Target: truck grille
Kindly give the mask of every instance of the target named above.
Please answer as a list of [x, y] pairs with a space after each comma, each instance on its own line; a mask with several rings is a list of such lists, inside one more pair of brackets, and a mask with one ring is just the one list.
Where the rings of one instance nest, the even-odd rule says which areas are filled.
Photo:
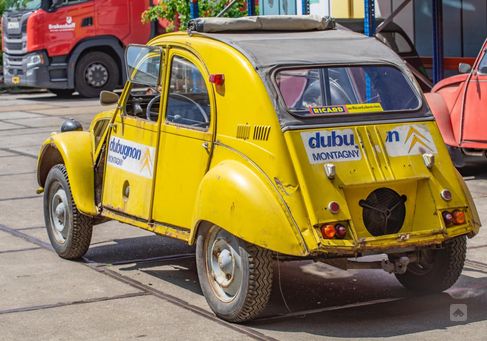
[[17, 51], [22, 50], [22, 42], [6, 42], [5, 44], [5, 48], [8, 50], [15, 50]]
[[392, 189], [386, 188], [379, 188], [370, 193], [368, 197], [364, 200], [360, 200], [359, 204], [363, 209], [363, 213], [362, 215], [364, 224], [369, 233], [374, 236], [379, 236], [398, 233], [402, 228], [405, 218], [406, 211], [405, 204], [407, 197], [404, 195], [400, 195]]

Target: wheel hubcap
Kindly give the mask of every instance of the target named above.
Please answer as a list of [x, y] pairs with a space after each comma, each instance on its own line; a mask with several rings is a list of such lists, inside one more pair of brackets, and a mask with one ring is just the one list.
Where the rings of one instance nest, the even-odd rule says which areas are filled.
[[68, 211], [67, 202], [68, 204], [66, 193], [63, 188], [58, 188], [54, 193], [52, 197], [50, 205], [51, 219], [51, 223], [53, 227], [52, 231], [57, 241], [61, 243], [64, 243], [67, 237], [67, 229]]
[[238, 294], [241, 288], [242, 282], [242, 261], [239, 252], [238, 242], [235, 237], [223, 230], [217, 227], [213, 227], [209, 232], [207, 252], [207, 268], [209, 271], [210, 283], [214, 292], [219, 299], [225, 302], [233, 300]]
[[103, 86], [107, 83], [108, 79], [108, 71], [106, 67], [102, 64], [98, 63], [94, 63], [89, 65], [86, 69], [85, 74], [85, 78], [88, 84], [93, 87], [97, 87], [98, 88]]

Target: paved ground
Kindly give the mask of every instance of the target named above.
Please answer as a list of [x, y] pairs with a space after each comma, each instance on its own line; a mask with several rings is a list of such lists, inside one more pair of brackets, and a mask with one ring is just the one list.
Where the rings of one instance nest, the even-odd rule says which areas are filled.
[[[36, 185], [35, 176], [36, 157], [41, 141], [51, 132], [58, 129], [65, 117], [75, 117], [87, 127], [94, 113], [101, 110], [96, 101], [79, 99], [61, 100], [46, 94], [31, 95], [0, 95], [0, 339], [199, 339], [264, 339], [305, 340], [323, 338], [375, 338], [384, 337], [396, 339], [484, 339], [487, 332], [487, 229], [469, 242], [468, 260], [461, 278], [453, 288], [439, 295], [415, 296], [403, 289], [392, 276], [378, 270], [344, 271], [324, 265], [307, 262], [285, 263], [275, 268], [276, 278], [270, 305], [263, 318], [244, 326], [227, 324], [215, 318], [207, 306], [198, 284], [194, 261], [194, 250], [179, 242], [157, 236], [128, 226], [112, 222], [95, 227], [91, 248], [83, 261], [71, 262], [60, 259], [51, 249], [44, 226], [42, 211], [42, 197], [35, 194]], [[487, 226], [487, 173], [484, 165], [468, 169], [465, 175], [477, 203], [483, 221]], [[456, 322], [450, 320], [450, 304], [466, 304], [468, 309], [467, 321]]]

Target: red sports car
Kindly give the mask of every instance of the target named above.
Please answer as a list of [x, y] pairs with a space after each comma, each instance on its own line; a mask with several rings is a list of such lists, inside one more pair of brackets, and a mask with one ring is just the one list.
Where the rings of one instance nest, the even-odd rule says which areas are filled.
[[443, 80], [434, 86], [431, 93], [426, 94], [426, 98], [435, 117], [445, 142], [449, 147], [452, 158], [457, 167], [465, 166], [466, 157], [487, 158], [487, 39], [472, 68], [469, 64], [459, 64], [460, 74]]

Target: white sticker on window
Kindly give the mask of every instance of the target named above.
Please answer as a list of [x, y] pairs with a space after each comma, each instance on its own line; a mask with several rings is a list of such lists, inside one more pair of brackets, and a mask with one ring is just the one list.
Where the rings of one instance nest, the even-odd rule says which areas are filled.
[[109, 144], [108, 159], [107, 158], [108, 165], [115, 167], [152, 180], [153, 176], [155, 155], [155, 148], [116, 137], [111, 137]]
[[310, 163], [315, 164], [330, 162], [337, 162], [361, 160], [362, 156], [353, 131], [352, 129], [346, 129], [342, 130], [336, 130], [312, 132], [305, 132], [301, 133], [304, 144]]
[[386, 132], [385, 144], [388, 155], [393, 157], [396, 156], [420, 155], [426, 153], [430, 153], [437, 154], [437, 149], [430, 132], [426, 126], [422, 125], [403, 125]]

